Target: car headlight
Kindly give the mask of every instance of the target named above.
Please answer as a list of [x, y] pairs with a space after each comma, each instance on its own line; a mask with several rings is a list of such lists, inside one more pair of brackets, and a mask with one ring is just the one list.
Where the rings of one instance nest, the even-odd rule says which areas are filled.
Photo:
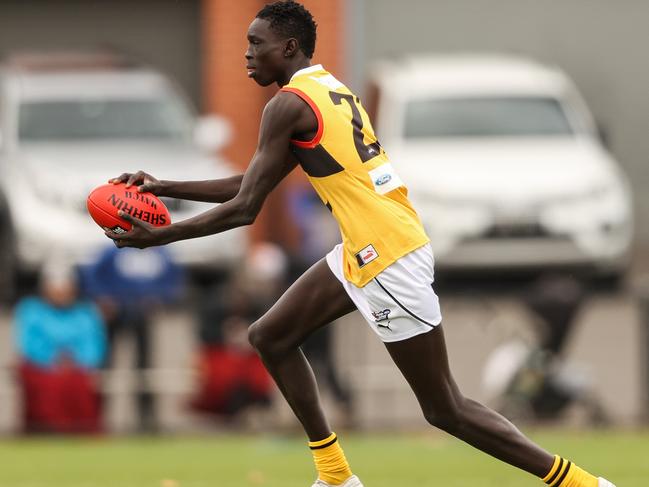
[[614, 185], [597, 187], [586, 193], [573, 197], [565, 198], [548, 203], [544, 206], [541, 212], [541, 223], [549, 228], [567, 233], [574, 233], [575, 231], [594, 230], [626, 224], [630, 217], [630, 201], [621, 187]]

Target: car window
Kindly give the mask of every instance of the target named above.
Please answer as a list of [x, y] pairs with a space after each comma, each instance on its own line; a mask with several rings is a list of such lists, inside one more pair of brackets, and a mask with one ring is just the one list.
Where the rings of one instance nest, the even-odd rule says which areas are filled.
[[442, 98], [419, 100], [414, 100], [407, 103], [405, 117], [404, 134], [406, 138], [451, 137], [499, 137], [522, 136], [568, 136], [574, 133], [560, 103], [555, 98], [539, 97], [477, 97], [475, 98]]
[[189, 139], [192, 128], [191, 116], [183, 105], [172, 99], [153, 99], [69, 100], [45, 101], [28, 101], [21, 103], [19, 111], [19, 140], [26, 141], [96, 139], [139, 139], [143, 138], [168, 139]]

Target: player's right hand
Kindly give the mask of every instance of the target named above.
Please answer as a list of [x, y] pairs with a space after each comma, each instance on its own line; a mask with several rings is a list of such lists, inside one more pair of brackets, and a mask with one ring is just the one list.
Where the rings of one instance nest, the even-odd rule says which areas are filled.
[[125, 183], [127, 188], [133, 185], [138, 187], [138, 192], [149, 192], [159, 196], [162, 186], [161, 182], [158, 179], [151, 175], [142, 171], [139, 171], [135, 173], [124, 173], [117, 177], [109, 180], [109, 183], [116, 184]]

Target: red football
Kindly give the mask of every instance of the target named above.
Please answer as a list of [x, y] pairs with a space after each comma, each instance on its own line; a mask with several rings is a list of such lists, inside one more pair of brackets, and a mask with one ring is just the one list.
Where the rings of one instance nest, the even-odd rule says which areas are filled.
[[106, 230], [110, 229], [117, 233], [123, 233], [131, 229], [131, 224], [118, 216], [118, 212], [122, 211], [133, 217], [156, 226], [165, 226], [171, 223], [169, 211], [161, 200], [151, 193], [139, 193], [136, 186], [127, 187], [123, 182], [119, 184], [106, 184], [98, 187], [91, 192], [87, 199], [87, 209], [94, 221], [101, 227]]

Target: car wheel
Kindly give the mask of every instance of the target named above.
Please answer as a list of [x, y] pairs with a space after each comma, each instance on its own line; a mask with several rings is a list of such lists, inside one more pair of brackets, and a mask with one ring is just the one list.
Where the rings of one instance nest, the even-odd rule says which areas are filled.
[[14, 295], [16, 279], [16, 268], [12, 233], [8, 227], [4, 222], [0, 226], [0, 269], [3, 269], [0, 273], [0, 303], [5, 303], [11, 300]]
[[614, 293], [624, 290], [627, 274], [623, 270], [615, 271], [602, 272], [594, 276], [592, 283], [595, 290], [599, 290], [605, 292], [610, 292]]

